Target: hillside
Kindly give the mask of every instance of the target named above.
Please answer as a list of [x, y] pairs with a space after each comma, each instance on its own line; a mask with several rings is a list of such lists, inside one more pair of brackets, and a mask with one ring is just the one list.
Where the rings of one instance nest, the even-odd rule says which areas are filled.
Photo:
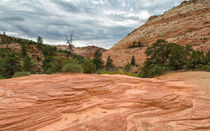
[[[96, 46], [87, 46], [85, 47], [73, 47], [73, 53], [83, 57], [87, 57], [92, 58], [95, 52], [99, 49], [100, 49], [102, 54], [104, 52], [107, 50]], [[6, 37], [9, 39], [11, 39], [8, 45], [8, 43], [2, 43], [0, 47], [1, 48], [5, 48], [7, 47], [18, 52], [22, 51], [21, 50], [21, 46], [22, 40], [24, 41], [23, 39], [7, 36]], [[36, 43], [34, 42], [29, 40], [25, 40], [30, 44], [27, 44], [27, 49], [31, 51], [29, 51], [30, 56], [34, 58], [38, 57], [42, 57], [43, 59], [43, 56], [41, 50], [37, 49], [35, 45], [32, 45]], [[64, 45], [56, 45], [57, 50], [61, 50], [60, 49], [64, 51], [68, 50], [68, 46]], [[5, 37], [4, 35], [0, 34], [0, 42], [3, 40], [1, 39]]]
[[[37, 43], [33, 41], [19, 38], [12, 37], [5, 35], [0, 34], [0, 47], [1, 51], [3, 51], [3, 49], [7, 49], [7, 47], [10, 51], [15, 52], [20, 56], [22, 49], [21, 50], [21, 45], [25, 45], [24, 46], [26, 50], [26, 53], [32, 60], [34, 64], [33, 67], [34, 71], [39, 72], [43, 71], [42, 70], [41, 68], [42, 64], [42, 61], [44, 58], [43, 52], [38, 48], [37, 47]], [[6, 53], [5, 51], [4, 55]], [[2, 53], [4, 52], [0, 52]]]
[[[157, 16], [151, 16], [146, 23], [137, 29], [136, 29], [130, 33], [110, 49], [103, 54], [103, 59], [106, 60], [108, 56], [111, 56], [115, 65], [119, 66], [123, 66], [129, 62], [133, 56], [135, 56], [137, 64], [143, 64], [146, 57], [144, 53], [147, 47], [154, 43], [157, 39], [164, 39], [170, 42], [176, 43], [181, 45], [185, 45], [187, 44], [192, 45], [194, 49], [197, 49], [206, 51], [210, 50], [210, 0], [191, 0], [182, 2], [179, 6], [175, 7], [161, 15]], [[129, 48], [131, 45], [136, 44], [140, 42], [142, 47]]]
[[[93, 57], [95, 52], [99, 49], [102, 50], [100, 52], [102, 53], [106, 51], [106, 49], [95, 46], [87, 46], [85, 47], [73, 47], [73, 53], [74, 53], [81, 56], [91, 58]], [[68, 46], [64, 45], [57, 45], [57, 47], [56, 45], [57, 49], [68, 50]]]
[[71, 75], [67, 74], [39, 75], [4, 80], [0, 80], [0, 130], [7, 131], [37, 130], [38, 131], [125, 131], [165, 131], [198, 130], [202, 131], [210, 129], [210, 91], [209, 93], [210, 85], [209, 80], [210, 76], [210, 72], [182, 72], [180, 73], [173, 73], [167, 74], [158, 78], [148, 79], [143, 79], [121, 75], [89, 75], [79, 74]]
[[8, 78], [12, 77], [16, 73], [30, 73], [34, 74], [38, 73], [52, 73], [61, 72], [62, 68], [67, 64], [70, 63], [74, 63], [79, 68], [81, 67], [80, 64], [84, 64], [85, 59], [81, 56], [74, 53], [70, 53], [69, 51], [65, 50], [60, 50], [56, 48], [56, 47], [52, 45], [48, 45], [43, 43], [43, 39], [38, 37], [39, 38], [39, 42], [35, 42], [31, 40], [18, 38], [0, 34], [0, 79], [3, 78]]

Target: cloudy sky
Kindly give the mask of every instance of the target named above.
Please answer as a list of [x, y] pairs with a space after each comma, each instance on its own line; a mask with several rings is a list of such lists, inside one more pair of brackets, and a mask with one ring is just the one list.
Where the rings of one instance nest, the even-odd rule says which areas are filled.
[[74, 46], [81, 46], [94, 45], [106, 48], [110, 48], [112, 46], [133, 30], [137, 28], [141, 25], [147, 20], [149, 16], [154, 15], [158, 15], [171, 8], [179, 4], [184, 0], [0, 0], [0, 33], [6, 32], [6, 34], [14, 36], [36, 40], [37, 36], [42, 36], [46, 43], [57, 44], [65, 44], [65, 35], [74, 34]]

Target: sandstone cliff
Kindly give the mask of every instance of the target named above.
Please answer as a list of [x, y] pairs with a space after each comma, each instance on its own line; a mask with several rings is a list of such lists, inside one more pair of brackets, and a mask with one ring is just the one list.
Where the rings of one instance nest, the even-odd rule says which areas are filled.
[[[103, 59], [106, 60], [108, 56], [112, 57], [115, 65], [119, 66], [123, 66], [130, 61], [133, 55], [134, 55], [138, 64], [142, 64], [145, 60], [146, 56], [143, 54], [146, 48], [159, 39], [165, 39], [165, 40], [183, 45], [189, 44], [193, 46], [195, 49], [199, 49], [207, 51], [210, 50], [210, 0], [191, 0], [182, 2], [179, 6], [175, 7], [161, 15], [155, 16], [150, 17], [146, 23], [137, 29], [132, 32], [127, 36], [120, 41], [114, 46], [109, 50], [103, 54]], [[132, 42], [142, 42], [142, 47], [132, 48], [128, 47], [134, 43]]]

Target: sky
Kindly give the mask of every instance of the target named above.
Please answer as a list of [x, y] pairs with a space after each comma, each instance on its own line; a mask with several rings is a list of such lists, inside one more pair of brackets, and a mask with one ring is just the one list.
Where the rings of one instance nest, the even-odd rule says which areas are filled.
[[66, 44], [66, 40], [65, 36], [73, 34], [73, 44], [80, 47], [84, 46], [93, 45], [105, 48], [107, 49], [110, 48], [124, 37], [129, 33], [135, 29], [139, 27], [146, 22], [149, 17], [153, 15], [158, 15], [180, 4], [184, 0], [0, 0], [0, 33], [6, 32], [7, 35], [35, 40], [39, 36], [43, 37], [45, 43], [50, 44]]

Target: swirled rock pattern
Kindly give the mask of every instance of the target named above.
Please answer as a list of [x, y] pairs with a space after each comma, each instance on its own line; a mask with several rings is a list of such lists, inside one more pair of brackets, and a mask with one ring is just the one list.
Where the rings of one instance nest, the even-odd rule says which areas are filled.
[[[0, 80], [0, 131], [21, 131], [25, 130], [30, 131], [36, 130], [41, 131], [149, 131], [198, 130], [210, 130], [210, 92], [208, 93], [210, 77], [210, 73], [204, 72], [189, 72], [185, 73], [181, 73], [169, 74], [158, 78], [150, 79], [143, 79], [120, 75], [94, 75], [72, 74], [36, 75], [5, 80]], [[183, 77], [185, 76], [193, 76], [191, 77]]]

